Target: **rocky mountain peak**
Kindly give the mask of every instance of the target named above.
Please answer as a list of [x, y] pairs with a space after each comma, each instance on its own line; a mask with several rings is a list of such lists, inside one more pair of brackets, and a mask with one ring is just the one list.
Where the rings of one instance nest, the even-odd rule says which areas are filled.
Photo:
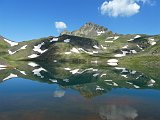
[[104, 27], [99, 25], [92, 22], [87, 22], [87, 23], [83, 25], [80, 29], [86, 30], [87, 29], [93, 29], [99, 31], [107, 31], [108, 29]]
[[71, 35], [71, 32], [67, 31], [69, 30], [65, 30], [60, 33], [61, 37], [63, 35]]
[[110, 31], [106, 28], [102, 26], [100, 26], [96, 24], [91, 22], [87, 22], [87, 23], [83, 25], [80, 29], [70, 32], [66, 30], [62, 32], [61, 31], [61, 35], [65, 34], [69, 35], [78, 36], [82, 37], [93, 38], [105, 33], [109, 32]]

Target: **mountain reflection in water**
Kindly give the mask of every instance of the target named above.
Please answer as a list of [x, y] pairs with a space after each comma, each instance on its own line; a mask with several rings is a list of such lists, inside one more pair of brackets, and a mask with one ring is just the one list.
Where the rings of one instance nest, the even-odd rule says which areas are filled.
[[133, 70], [129, 70], [125, 68], [121, 67], [111, 67], [103, 65], [85, 64], [54, 63], [50, 64], [45, 64], [41, 62], [37, 63], [31, 62], [19, 62], [14, 64], [14, 67], [8, 69], [2, 68], [0, 70], [0, 82], [1, 80], [0, 89], [0, 120], [52, 120], [50, 119], [59, 120], [73, 119], [82, 120], [150, 120], [156, 120], [160, 119], [159, 114], [160, 112], [159, 107], [160, 93], [159, 89], [160, 87], [159, 78]]

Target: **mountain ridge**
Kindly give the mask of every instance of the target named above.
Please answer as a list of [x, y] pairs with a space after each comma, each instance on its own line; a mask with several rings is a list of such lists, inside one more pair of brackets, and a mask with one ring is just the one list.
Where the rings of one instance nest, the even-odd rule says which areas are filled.
[[[144, 53], [143, 51], [147, 50], [155, 46], [158, 46], [155, 48], [159, 48], [160, 44], [156, 44], [160, 42], [160, 35], [156, 35], [134, 34], [128, 34], [126, 35], [114, 33], [106, 28], [102, 26], [100, 26], [91, 22], [89, 22], [85, 24], [79, 29], [71, 32], [62, 32], [60, 36], [57, 37], [51, 36], [43, 38], [26, 41], [20, 42], [14, 42], [9, 40], [4, 37], [0, 36], [0, 47], [1, 45], [0, 51], [1, 57], [5, 58], [9, 60], [29, 60], [56, 61], [54, 62], [61, 61], [81, 61], [81, 60], [85, 62], [89, 61], [97, 63], [99, 61], [100, 61], [105, 58], [106, 60], [110, 58], [114, 58], [117, 59], [130, 55], [130, 56], [139, 55], [139, 53]], [[148, 52], [146, 53], [150, 54], [152, 53]]]

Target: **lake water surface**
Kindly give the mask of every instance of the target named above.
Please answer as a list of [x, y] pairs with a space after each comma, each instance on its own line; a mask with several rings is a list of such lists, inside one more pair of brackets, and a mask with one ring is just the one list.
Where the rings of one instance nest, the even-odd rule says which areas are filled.
[[133, 70], [129, 70], [121, 67], [97, 66], [98, 65], [69, 64], [48, 64], [28, 62], [18, 63], [15, 68], [9, 69], [1, 69], [0, 72], [0, 120], [160, 120], [160, 89], [159, 91], [160, 85], [159, 78], [142, 73]]

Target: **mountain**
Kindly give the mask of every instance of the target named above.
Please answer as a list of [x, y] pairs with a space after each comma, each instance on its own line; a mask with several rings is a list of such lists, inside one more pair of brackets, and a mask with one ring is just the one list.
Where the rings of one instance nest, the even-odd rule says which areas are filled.
[[100, 35], [105, 33], [106, 34], [111, 33], [109, 34], [113, 33], [106, 28], [102, 26], [100, 26], [91, 22], [87, 22], [89, 23], [84, 24], [80, 29], [70, 32], [66, 30], [62, 32], [61, 31], [61, 35], [65, 35], [63, 34], [76, 36], [90, 38], [94, 38]]
[[7, 51], [10, 47], [10, 44], [5, 40], [7, 39], [2, 36], [0, 36], [0, 56], [2, 56], [8, 53]]
[[125, 88], [148, 89], [152, 88], [159, 89], [160, 87], [159, 79], [160, 75], [159, 69], [160, 67], [160, 35], [132, 34], [128, 34], [126, 35], [114, 33], [106, 28], [93, 23], [87, 23], [79, 29], [72, 32], [65, 31], [61, 33], [61, 35], [57, 37], [52, 36], [20, 42], [15, 42], [8, 39], [4, 37], [0, 36], [0, 81], [3, 82], [11, 78], [15, 77], [19, 77], [47, 83], [52, 84], [57, 83], [63, 88], [69, 88], [74, 89], [78, 91], [84, 96], [88, 98], [99, 95], [101, 95], [109, 91], [113, 88], [117, 88], [121, 87]]
[[[160, 55], [160, 42], [158, 41], [157, 40], [157, 44], [152, 46], [148, 48], [140, 54], [144, 55]], [[159, 40], [160, 40], [160, 35], [155, 36], [156, 39]], [[152, 40], [151, 38], [150, 40]]]
[[63, 36], [56, 37], [50, 36], [45, 38], [37, 39], [29, 41], [20, 42], [19, 44], [8, 49], [8, 55], [6, 55], [7, 58], [13, 60], [34, 60], [32, 59], [39, 60], [52, 60], [50, 61], [57, 60], [68, 59], [73, 58], [77, 59], [84, 58], [83, 56], [89, 55], [93, 55], [96, 49], [95, 46], [97, 47], [99, 46], [97, 41], [93, 39], [79, 37], [75, 36], [67, 35], [61, 35]]
[[152, 71], [152, 69], [156, 69], [159, 70], [160, 64], [160, 35], [155, 35], [153, 36], [148, 36], [144, 38], [138, 39], [133, 41], [134, 43], [138, 43], [139, 47], [141, 47], [142, 51], [141, 51], [136, 54], [128, 56], [125, 57], [120, 59], [120, 63], [125, 67], [131, 68], [136, 70], [137, 69], [142, 71], [146, 71], [147, 73], [147, 69], [148, 70]]
[[148, 55], [159, 55], [159, 47], [160, 35], [156, 35], [134, 34], [128, 34], [126, 35], [114, 33], [106, 28], [90, 22], [85, 24], [79, 29], [71, 32], [65, 31], [63, 31], [59, 37], [50, 36], [48, 37], [26, 41], [21, 42], [17, 43], [7, 39], [1, 36], [0, 39], [0, 58], [6, 59], [11, 61], [16, 60], [23, 60], [42, 61], [63, 62], [67, 61], [78, 62], [88, 62], [95, 63], [99, 62], [103, 63], [112, 58], [117, 59], [122, 58], [126, 59], [127, 57], [125, 56], [139, 56], [143, 54], [147, 56]]
[[100, 26], [91, 22], [84, 24], [80, 29], [71, 32], [67, 31], [66, 30], [61, 33], [61, 35], [70, 35], [83, 37], [87, 38], [91, 38], [95, 40], [99, 43], [101, 49], [103, 49], [103, 52], [99, 52], [105, 54], [110, 54], [111, 57], [122, 57], [127, 55], [128, 54], [134, 54], [139, 52], [144, 51], [144, 49], [148, 48], [155, 45], [160, 40], [158, 36], [159, 35], [153, 35], [137, 34], [131, 34], [125, 35], [114, 33], [106, 28], [102, 26]]

